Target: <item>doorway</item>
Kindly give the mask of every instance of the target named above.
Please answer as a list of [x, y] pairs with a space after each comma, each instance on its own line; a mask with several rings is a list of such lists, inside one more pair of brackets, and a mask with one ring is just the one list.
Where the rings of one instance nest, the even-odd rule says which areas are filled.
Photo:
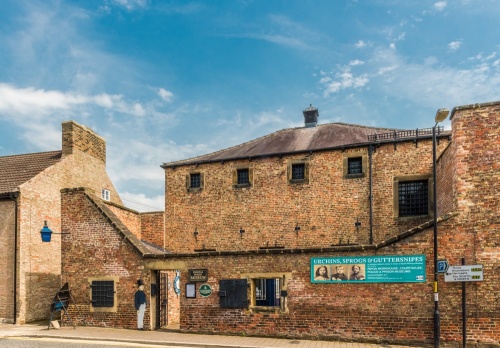
[[155, 317], [155, 325], [156, 329], [179, 330], [180, 318], [180, 289], [178, 285], [178, 276], [180, 279], [180, 272], [177, 270], [156, 270], [156, 285], [157, 289]]

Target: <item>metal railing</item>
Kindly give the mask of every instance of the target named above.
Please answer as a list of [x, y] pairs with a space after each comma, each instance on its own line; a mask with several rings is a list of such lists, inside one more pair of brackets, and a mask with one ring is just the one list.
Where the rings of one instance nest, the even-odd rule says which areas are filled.
[[[431, 135], [432, 137], [433, 128], [423, 128], [425, 129], [406, 130], [396, 131], [384, 133], [368, 135], [368, 141], [392, 140], [396, 139], [409, 138], [417, 138], [420, 136], [426, 136]], [[442, 132], [444, 132], [444, 127], [436, 127], [436, 134], [438, 135]]]

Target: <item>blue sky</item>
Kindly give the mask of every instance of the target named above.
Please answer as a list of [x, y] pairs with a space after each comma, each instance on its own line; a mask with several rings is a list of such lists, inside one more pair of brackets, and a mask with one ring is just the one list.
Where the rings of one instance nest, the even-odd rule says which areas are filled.
[[164, 162], [188, 158], [226, 148], [284, 128], [303, 126], [302, 110], [312, 104], [320, 110], [319, 123], [335, 122], [408, 129], [433, 127], [436, 109], [500, 100], [500, 0], [415, 1], [399, 0], [236, 0], [196, 1], [112, 0], [29, 0], [3, 0], [0, 15], [0, 156], [61, 149], [61, 122], [74, 120], [93, 129], [107, 140], [107, 170], [127, 206], [141, 211], [164, 209], [164, 171], [159, 166]]

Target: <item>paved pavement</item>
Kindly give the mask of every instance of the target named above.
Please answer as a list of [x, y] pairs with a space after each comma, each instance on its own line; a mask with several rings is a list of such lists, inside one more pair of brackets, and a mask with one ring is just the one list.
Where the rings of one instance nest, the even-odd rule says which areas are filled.
[[[321, 348], [405, 348], [409, 346], [403, 346], [384, 344], [372, 344], [349, 342], [304, 340], [300, 339], [287, 339], [256, 337], [230, 336], [220, 335], [192, 334], [162, 330], [150, 331], [143, 331], [124, 329], [78, 326], [74, 328], [70, 326], [64, 326], [59, 329], [47, 329], [47, 323], [42, 323], [18, 325], [0, 323], [0, 338], [8, 336], [65, 338], [66, 339], [101, 340], [132, 343], [147, 343], [162, 346], [171, 345], [169, 346], [204, 348]], [[418, 347], [430, 347], [423, 344]]]

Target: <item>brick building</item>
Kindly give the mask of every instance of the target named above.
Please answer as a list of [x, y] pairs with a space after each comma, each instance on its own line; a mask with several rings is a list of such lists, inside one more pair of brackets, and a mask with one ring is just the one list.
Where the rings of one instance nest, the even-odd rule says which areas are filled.
[[91, 130], [72, 121], [62, 123], [62, 150], [0, 157], [0, 273], [2, 281], [0, 288], [0, 321], [10, 323], [22, 323], [48, 318], [49, 308], [52, 298], [61, 285], [61, 253], [60, 236], [53, 234], [51, 243], [42, 243], [40, 233], [45, 221], [55, 233], [61, 233], [61, 189], [66, 187], [83, 186], [90, 188], [111, 202], [121, 205], [121, 201], [106, 171], [106, 148], [105, 141]]
[[[434, 218], [438, 221], [437, 258], [448, 260], [450, 265], [460, 265], [463, 257], [466, 265], [483, 265], [484, 281], [467, 282], [467, 337], [469, 344], [480, 346], [500, 346], [500, 237], [498, 233], [500, 126], [500, 102], [455, 107], [451, 113], [452, 131], [437, 129], [437, 198], [434, 202], [432, 129], [412, 130], [385, 129], [338, 123], [317, 125], [318, 110], [311, 107], [304, 111], [305, 126], [279, 131], [247, 143], [195, 158], [162, 164], [165, 171], [165, 213], [163, 230], [160, 215], [153, 215], [147, 228], [134, 222], [135, 216], [117, 205], [104, 204], [85, 188], [62, 190], [63, 228], [71, 233], [62, 237], [63, 281], [68, 281], [74, 290], [76, 304], [71, 309], [73, 320], [88, 325], [135, 327], [132, 298], [137, 278], [145, 281], [148, 298], [147, 327], [151, 330], [170, 323], [168, 316], [179, 316], [180, 330], [186, 332], [237, 334], [297, 338], [311, 338], [415, 344], [432, 343], [434, 334], [435, 290], [439, 293], [441, 342], [451, 345], [461, 341], [461, 282], [445, 282], [443, 273], [437, 276], [439, 287], [434, 283]], [[112, 297], [95, 306], [99, 289], [110, 286]], [[338, 268], [345, 270], [346, 279], [336, 275]]]

